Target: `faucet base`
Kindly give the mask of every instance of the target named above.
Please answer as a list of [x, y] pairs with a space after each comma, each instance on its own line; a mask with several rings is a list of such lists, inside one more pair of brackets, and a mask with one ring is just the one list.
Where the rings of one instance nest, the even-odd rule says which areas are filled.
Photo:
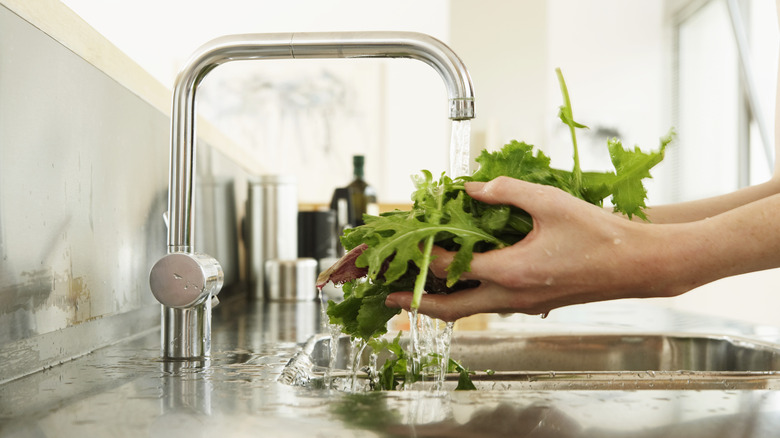
[[161, 318], [162, 322], [161, 333], [162, 357], [166, 359], [181, 360], [191, 360], [209, 358], [211, 348], [211, 324], [212, 300], [207, 299], [202, 303], [190, 308], [173, 308], [162, 305]]

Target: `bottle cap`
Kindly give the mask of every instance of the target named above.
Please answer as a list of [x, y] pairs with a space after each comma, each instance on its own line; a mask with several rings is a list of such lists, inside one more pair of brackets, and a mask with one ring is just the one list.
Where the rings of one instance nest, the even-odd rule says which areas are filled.
[[364, 174], [364, 155], [354, 155], [353, 158], [354, 174], [358, 179], [362, 179]]

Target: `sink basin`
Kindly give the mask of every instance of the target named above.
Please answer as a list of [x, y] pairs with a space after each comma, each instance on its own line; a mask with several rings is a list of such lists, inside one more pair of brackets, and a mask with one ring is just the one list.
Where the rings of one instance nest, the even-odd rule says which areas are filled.
[[[539, 390], [558, 389], [574, 390], [599, 389], [780, 389], [780, 346], [731, 336], [676, 334], [671, 333], [651, 334], [512, 335], [478, 332], [455, 332], [451, 348], [451, 357], [476, 374], [471, 377], [477, 389], [498, 390], [535, 389]], [[323, 379], [330, 355], [330, 336], [319, 335], [312, 338], [288, 364], [280, 380], [289, 383], [311, 383]], [[335, 365], [329, 372], [331, 376], [346, 376], [350, 353], [350, 339], [342, 336], [338, 340]], [[451, 375], [444, 387], [455, 386], [458, 375]], [[367, 363], [369, 352], [363, 352], [360, 367]], [[379, 365], [385, 360], [380, 355]]]

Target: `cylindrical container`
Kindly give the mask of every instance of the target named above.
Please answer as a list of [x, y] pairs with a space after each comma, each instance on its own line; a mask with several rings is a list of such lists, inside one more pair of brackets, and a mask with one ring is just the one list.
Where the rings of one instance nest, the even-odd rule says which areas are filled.
[[246, 211], [245, 235], [248, 279], [251, 297], [260, 299], [264, 297], [264, 280], [265, 264], [266, 260], [295, 260], [297, 256], [297, 218], [298, 208], [296, 182], [294, 176], [282, 175], [267, 175], [249, 181]]
[[337, 244], [338, 240], [336, 218], [336, 212], [332, 210], [322, 210], [320, 211], [302, 211], [298, 213], [298, 257], [308, 257], [320, 260], [324, 258], [332, 258], [337, 256]]
[[316, 285], [317, 263], [314, 258], [300, 258], [293, 260], [283, 260], [273, 259], [265, 261], [265, 299], [272, 301], [310, 301], [315, 299], [317, 295]]

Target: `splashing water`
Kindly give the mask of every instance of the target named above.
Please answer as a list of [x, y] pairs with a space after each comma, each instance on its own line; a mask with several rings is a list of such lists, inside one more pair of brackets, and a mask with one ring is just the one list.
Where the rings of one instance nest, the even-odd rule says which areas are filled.
[[351, 342], [350, 361], [348, 367], [348, 371], [350, 371], [350, 391], [348, 392], [354, 393], [358, 392], [358, 376], [360, 369], [360, 365], [362, 354], [367, 345], [367, 343], [362, 338], [353, 338]]
[[416, 373], [420, 368], [422, 353], [421, 348], [421, 335], [419, 329], [419, 318], [424, 315], [419, 315], [416, 309], [409, 310], [410, 330], [409, 355], [411, 360], [407, 364], [407, 373], [405, 381], [405, 387], [409, 387], [411, 382], [415, 381], [414, 377]]
[[326, 368], [323, 382], [326, 388], [331, 388], [333, 380], [331, 374], [331, 372], [335, 367], [338, 355], [338, 341], [341, 335], [341, 327], [337, 324], [329, 324], [329, 317], [327, 314], [327, 304], [322, 292], [322, 288], [318, 288], [318, 298], [320, 302], [321, 322], [321, 332], [327, 332], [330, 336], [329, 345], [330, 349], [329, 362], [328, 367]]
[[372, 351], [369, 357], [368, 371], [369, 379], [369, 388], [377, 388], [379, 381], [377, 364], [378, 362], [378, 355]]
[[441, 362], [437, 384], [434, 390], [441, 390], [446, 377], [450, 355], [450, 348], [454, 326], [454, 322], [446, 322], [443, 330], [440, 336], [437, 336], [437, 344], [438, 350], [441, 355]]
[[[450, 345], [454, 323], [445, 324], [424, 315], [419, 315], [415, 309], [409, 312], [410, 324], [410, 354], [411, 360], [408, 365], [406, 382], [413, 381], [409, 378], [417, 372], [422, 376], [422, 381], [426, 380], [426, 370], [419, 369], [424, 357], [430, 354], [436, 354], [440, 359], [438, 368], [432, 371], [433, 384], [431, 387], [433, 391], [441, 390], [446, 375], [450, 354]], [[450, 151], [449, 176], [453, 178], [470, 175], [470, 137], [471, 127], [470, 120], [452, 121]]]
[[[450, 346], [454, 324], [440, 321], [421, 314], [414, 310], [409, 312], [410, 325], [408, 354], [410, 359], [407, 363], [407, 374], [403, 389], [411, 389], [416, 376], [421, 378], [421, 383], [431, 382], [427, 385], [435, 392], [442, 389], [446, 377], [450, 354]], [[471, 126], [469, 120], [452, 121], [452, 131], [450, 148], [449, 177], [454, 178], [470, 174], [470, 136]], [[330, 372], [335, 366], [338, 354], [338, 340], [342, 332], [338, 325], [330, 324], [321, 289], [320, 292], [321, 309], [323, 318], [322, 329], [330, 334], [330, 355], [329, 366], [325, 374], [324, 384], [326, 388], [333, 388], [334, 381]], [[350, 373], [349, 381], [343, 389], [353, 393], [360, 390], [357, 377], [361, 355], [366, 346], [365, 342], [353, 340], [348, 366]], [[377, 356], [373, 353], [369, 359], [368, 372], [369, 378], [376, 385]], [[438, 366], [424, 366], [425, 358], [433, 354], [439, 358]]]

